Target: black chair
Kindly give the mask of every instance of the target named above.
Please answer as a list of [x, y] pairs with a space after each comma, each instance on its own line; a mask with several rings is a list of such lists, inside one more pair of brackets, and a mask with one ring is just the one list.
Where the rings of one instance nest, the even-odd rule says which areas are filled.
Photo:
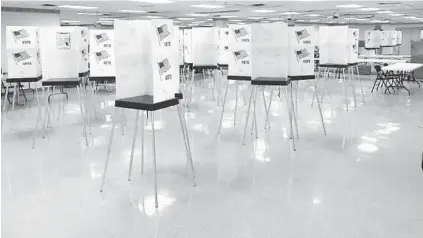
[[377, 76], [373, 86], [371, 92], [373, 92], [376, 86], [376, 90], [380, 89], [379, 88], [379, 87], [384, 86], [389, 90], [391, 88], [395, 91], [393, 87], [389, 87], [387, 83], [390, 81], [388, 80], [393, 80], [394, 78], [393, 76], [388, 73], [383, 72], [380, 65], [375, 65], [374, 67], [377, 73]]

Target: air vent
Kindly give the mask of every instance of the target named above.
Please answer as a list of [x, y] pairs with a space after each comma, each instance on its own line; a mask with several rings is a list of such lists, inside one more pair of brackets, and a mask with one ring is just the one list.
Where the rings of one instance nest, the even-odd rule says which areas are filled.
[[198, 12], [201, 14], [212, 14], [227, 13], [236, 13], [240, 11], [238, 10], [225, 10], [227, 11], [222, 11], [206, 12]]
[[253, 4], [250, 6], [255, 7], [262, 7], [266, 5], [264, 4]]
[[57, 7], [57, 5], [51, 4], [43, 4], [40, 6], [49, 7]]
[[149, 11], [146, 13], [153, 14], [157, 14], [159, 12], [155, 11]]

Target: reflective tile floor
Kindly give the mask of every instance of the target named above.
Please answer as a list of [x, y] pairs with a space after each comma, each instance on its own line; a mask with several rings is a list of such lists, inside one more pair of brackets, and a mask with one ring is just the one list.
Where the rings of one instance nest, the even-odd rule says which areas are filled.
[[[331, 80], [322, 107], [328, 135], [323, 134], [317, 107], [311, 108], [312, 92], [311, 83], [300, 82], [298, 97], [298, 120], [300, 139], [296, 141], [298, 150], [292, 153], [288, 132], [288, 119], [284, 94], [279, 98], [276, 90], [270, 113], [270, 129], [264, 130], [264, 109], [261, 91], [257, 99], [258, 140], [251, 137], [249, 125], [246, 145], [241, 144], [246, 107], [243, 102], [248, 98], [248, 85], [240, 85], [239, 103], [234, 126], [235, 84], [230, 85], [221, 133], [217, 135], [221, 107], [213, 99], [211, 89], [202, 83], [196, 85], [190, 111], [186, 113], [198, 186], [193, 188], [189, 175], [176, 108], [170, 108], [156, 114], [156, 137], [159, 196], [159, 209], [155, 210], [151, 123], [145, 124], [145, 173], [141, 175], [141, 134], [137, 138], [132, 182], [127, 181], [129, 160], [135, 122], [135, 111], [127, 111], [124, 136], [118, 126], [112, 148], [109, 169], [104, 192], [99, 192], [112, 120], [114, 94], [101, 91], [97, 100], [97, 119], [93, 121], [88, 148], [84, 144], [78, 104], [75, 89], [69, 88], [70, 99], [64, 103], [64, 114], [58, 110], [58, 103], [54, 104], [54, 117], [46, 139], [37, 138], [35, 150], [31, 148], [37, 110], [35, 106], [18, 106], [4, 117], [1, 152], [2, 166], [2, 231], [5, 238], [146, 237], [217, 238], [305, 237], [346, 238], [352, 237], [393, 238], [423, 238], [423, 172], [420, 167], [423, 148], [423, 129], [416, 127], [423, 124], [423, 91], [414, 84], [407, 84], [412, 92], [411, 98], [404, 92], [386, 96], [381, 92], [370, 93], [372, 80], [363, 80], [364, 92], [364, 104], [361, 95], [357, 94], [357, 109], [350, 98], [349, 112], [345, 110], [341, 84]], [[268, 97], [270, 93], [267, 88], [264, 95]]]

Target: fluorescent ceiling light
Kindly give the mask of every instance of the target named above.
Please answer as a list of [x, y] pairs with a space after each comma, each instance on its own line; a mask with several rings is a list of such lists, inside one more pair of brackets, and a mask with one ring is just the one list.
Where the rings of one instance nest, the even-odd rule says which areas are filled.
[[285, 12], [280, 15], [297, 15], [301, 13], [296, 12]]
[[284, 19], [280, 18], [269, 18], [269, 20], [273, 20], [280, 21]]
[[348, 17], [344, 18], [344, 20], [356, 20], [358, 18], [351, 17]]
[[146, 18], [153, 19], [158, 19], [163, 17], [157, 16], [145, 16]]
[[260, 21], [263, 23], [269, 23], [269, 21]]
[[62, 23], [78, 23], [81, 21], [77, 20], [61, 20]]
[[319, 14], [309, 14], [304, 16], [308, 17], [318, 17], [322, 15]]
[[120, 12], [129, 13], [146, 13], [146, 11], [140, 10], [119, 10]]
[[81, 12], [76, 14], [81, 15], [92, 15], [90, 16], [104, 15], [100, 13], [88, 12]]
[[308, 20], [311, 22], [319, 22], [319, 19], [314, 19], [312, 20]]
[[193, 20], [196, 18], [176, 18], [179, 20]]
[[338, 22], [338, 24], [346, 24], [346, 22]]
[[205, 19], [208, 21], [213, 21], [213, 19]]
[[405, 14], [397, 13], [393, 13], [395, 14], [390, 14], [390, 16], [402, 16]]
[[417, 17], [413, 16], [406, 16], [403, 18], [408, 19], [419, 19]]
[[121, 19], [115, 18], [100, 18], [97, 20], [104, 21], [110, 21], [119, 20]]
[[215, 5], [203, 4], [199, 4], [197, 5], [191, 5], [191, 7], [200, 8], [215, 9], [219, 8], [223, 8], [226, 6], [219, 5]]
[[358, 10], [365, 11], [377, 11], [381, 9], [377, 8], [361, 8]]
[[171, 0], [131, 0], [134, 1], [138, 2], [153, 3], [160, 4], [173, 3], [173, 1]]
[[230, 19], [229, 21], [237, 22], [241, 22], [243, 20], [237, 19]]
[[192, 16], [196, 17], [209, 16], [209, 14], [199, 13], [188, 13], [190, 14], [186, 14], [186, 16]]
[[305, 22], [305, 20], [301, 19], [295, 21], [299, 22]]
[[277, 12], [275, 10], [267, 9], [256, 9], [258, 10], [253, 10], [254, 12], [261, 13], [270, 13]]
[[86, 6], [70, 5], [61, 5], [57, 7], [62, 8], [77, 9], [83, 9], [88, 10], [92, 9], [96, 9], [99, 7], [90, 6]]
[[255, 20], [259, 20], [264, 18], [262, 17], [247, 17], [250, 19]]
[[230, 15], [228, 16], [221, 16], [217, 18], [221, 18], [226, 19], [229, 18], [235, 18], [239, 16], [234, 16]]
[[361, 5], [353, 4], [347, 4], [343, 5], [338, 5], [335, 7], [340, 8], [358, 8], [362, 7]]
[[354, 20], [361, 21], [366, 21], [366, 19], [357, 18], [357, 19]]
[[376, 13], [383, 14], [391, 14], [395, 12], [387, 10], [385, 11], [379, 11]]

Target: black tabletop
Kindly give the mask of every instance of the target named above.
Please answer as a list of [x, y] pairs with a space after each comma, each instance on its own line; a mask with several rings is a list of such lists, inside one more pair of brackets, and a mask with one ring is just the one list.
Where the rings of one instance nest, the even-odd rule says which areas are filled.
[[51, 78], [42, 82], [42, 85], [45, 86], [75, 86], [80, 84], [80, 78]]
[[219, 67], [216, 65], [193, 65], [193, 69], [197, 70], [210, 69], [216, 69]]
[[150, 95], [141, 95], [141, 96], [119, 99], [115, 101], [115, 107], [119, 107], [124, 108], [141, 110], [150, 111], [154, 111], [158, 110], [177, 105], [179, 104], [179, 99], [175, 97], [175, 98], [170, 99], [158, 102], [154, 102], [154, 97]]
[[229, 80], [233, 80], [246, 81], [250, 81], [253, 79], [249, 76], [240, 76], [228, 75], [227, 78]]
[[42, 76], [38, 76], [40, 77], [26, 78], [7, 78], [6, 81], [8, 83], [20, 83], [33, 82], [37, 82], [41, 80], [42, 78]]
[[78, 77], [84, 77], [89, 76], [90, 72], [91, 71], [88, 71], [84, 72], [80, 72], [78, 75]]
[[315, 79], [315, 75], [305, 75], [301, 76], [288, 76], [289, 80], [292, 81], [310, 80], [311, 80]]
[[319, 64], [319, 67], [326, 68], [324, 67], [329, 68], [347, 68], [350, 66], [347, 64]]
[[259, 77], [251, 80], [251, 84], [254, 85], [272, 85], [285, 86], [289, 85], [290, 81], [290, 79], [289, 78], [279, 77]]
[[115, 82], [116, 78], [115, 76], [90, 76], [89, 79], [91, 81], [100, 81]]

